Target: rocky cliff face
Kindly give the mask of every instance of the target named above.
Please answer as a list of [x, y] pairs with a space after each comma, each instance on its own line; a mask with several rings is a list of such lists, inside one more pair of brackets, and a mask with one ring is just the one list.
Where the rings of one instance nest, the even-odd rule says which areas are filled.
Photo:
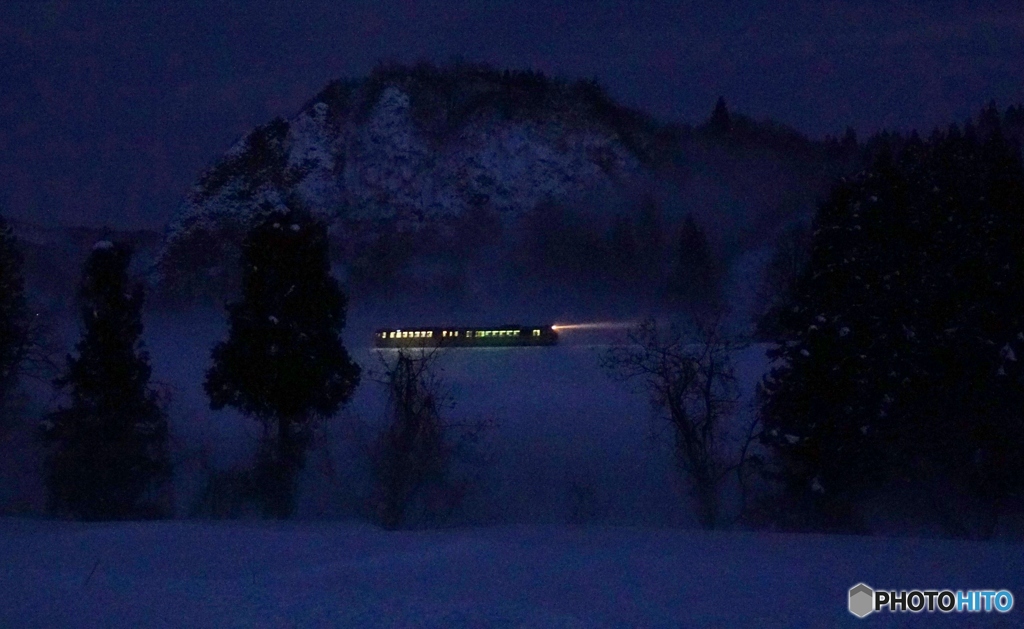
[[402, 230], [415, 230], [432, 221], [464, 215], [469, 209], [485, 207], [503, 217], [513, 217], [535, 208], [541, 201], [566, 199], [637, 176], [647, 168], [658, 140], [657, 128], [642, 116], [613, 104], [595, 84], [555, 82], [534, 74], [471, 69], [442, 71], [430, 68], [380, 70], [366, 80], [331, 84], [290, 120], [277, 119], [252, 131], [201, 177], [170, 230], [159, 268], [165, 286], [188, 297], [221, 292], [235, 281], [231, 268], [246, 226], [254, 215], [294, 197], [332, 221], [343, 223], [392, 223]]

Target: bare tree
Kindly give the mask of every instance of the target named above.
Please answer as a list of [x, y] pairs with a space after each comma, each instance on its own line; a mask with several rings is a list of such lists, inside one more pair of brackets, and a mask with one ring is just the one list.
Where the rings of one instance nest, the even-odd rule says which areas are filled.
[[393, 529], [407, 525], [413, 503], [423, 500], [426, 517], [443, 519], [448, 517], [459, 507], [467, 486], [452, 477], [453, 463], [465, 447], [476, 441], [481, 431], [489, 425], [486, 421], [468, 424], [451, 422], [444, 417], [454, 406], [454, 399], [439, 373], [437, 363], [440, 353], [436, 349], [417, 352], [398, 350], [393, 359], [380, 353], [381, 371], [370, 375], [387, 390], [389, 424], [369, 448], [371, 464], [376, 481], [375, 505], [378, 519], [386, 528]]
[[[637, 383], [648, 396], [655, 412], [666, 420], [672, 428], [677, 465], [688, 483], [697, 505], [699, 521], [704, 528], [712, 529], [722, 525], [721, 485], [730, 474], [736, 473], [740, 492], [740, 513], [745, 509], [747, 468], [752, 459], [749, 448], [757, 436], [758, 423], [754, 419], [741, 436], [729, 425], [736, 413], [739, 395], [730, 355], [742, 344], [726, 334], [722, 325], [724, 314], [720, 313], [693, 316], [689, 326], [672, 325], [666, 330], [660, 329], [653, 319], [646, 320], [628, 332], [627, 343], [611, 348], [601, 359], [602, 366], [611, 377], [620, 381]], [[731, 455], [730, 448], [739, 444], [738, 454]]]

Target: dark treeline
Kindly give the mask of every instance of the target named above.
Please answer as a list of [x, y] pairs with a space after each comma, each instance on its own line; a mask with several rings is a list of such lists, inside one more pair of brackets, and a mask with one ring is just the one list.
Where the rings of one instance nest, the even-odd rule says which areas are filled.
[[1019, 144], [1003, 129], [1020, 115], [1012, 107], [1004, 117], [992, 105], [974, 122], [935, 131], [926, 140], [915, 135], [883, 134], [867, 144], [873, 156], [870, 167], [837, 183], [814, 217], [805, 266], [787, 287], [788, 295], [771, 310], [765, 327], [779, 344], [773, 355], [778, 363], [761, 387], [764, 439], [778, 456], [776, 473], [785, 489], [786, 500], [778, 515], [798, 527], [864, 530], [862, 507], [873, 499], [888, 499], [930, 513], [948, 533], [963, 537], [990, 537], [1001, 518], [1016, 508], [1024, 480], [1024, 374], [1016, 357], [1024, 347], [1024, 175]]

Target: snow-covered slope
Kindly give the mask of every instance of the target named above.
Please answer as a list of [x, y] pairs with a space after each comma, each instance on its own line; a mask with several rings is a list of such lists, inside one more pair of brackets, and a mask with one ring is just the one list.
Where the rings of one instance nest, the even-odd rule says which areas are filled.
[[423, 532], [386, 532], [358, 523], [277, 524], [184, 522], [85, 524], [1, 519], [0, 532], [0, 627], [123, 627], [507, 627], [552, 629], [576, 627], [822, 628], [853, 627], [1019, 627], [1022, 623], [1019, 605], [1007, 613], [876, 613], [861, 621], [847, 612], [847, 589], [861, 581], [879, 589], [1007, 589], [1016, 594], [1024, 577], [1023, 546], [946, 541], [600, 527], [578, 528], [529, 526]]
[[536, 208], [553, 204], [576, 205], [599, 226], [603, 213], [637, 210], [639, 198], [655, 198], [669, 219], [666, 229], [688, 212], [694, 214], [715, 239], [739, 243], [750, 237], [765, 239], [780, 223], [810, 211], [814, 198], [837, 171], [843, 171], [856, 148], [811, 141], [788, 128], [735, 115], [730, 131], [665, 124], [615, 103], [594, 82], [554, 80], [529, 72], [504, 72], [472, 66], [445, 67], [380, 67], [364, 79], [331, 83], [290, 119], [278, 118], [244, 136], [200, 177], [170, 228], [159, 268], [163, 286], [181, 296], [218, 295], [231, 290], [240, 239], [253, 215], [295, 197], [336, 224], [335, 236], [352, 241], [385, 229], [408, 232], [480, 211], [500, 218], [506, 224]]
[[218, 273], [219, 265], [229, 264], [241, 230], [255, 212], [279, 205], [287, 195], [296, 195], [310, 207], [334, 220], [395, 220], [407, 228], [433, 219], [460, 215], [470, 207], [485, 205], [502, 215], [526, 212], [543, 200], [569, 197], [640, 174], [647, 156], [642, 146], [652, 141], [653, 131], [643, 117], [613, 104], [591, 83], [566, 84], [523, 73], [472, 72], [444, 73], [435, 70], [399, 69], [356, 82], [332, 84], [290, 120], [277, 119], [244, 137], [202, 177], [188, 197], [179, 218], [171, 225], [163, 266], [168, 282], [187, 281], [175, 275], [184, 265]]

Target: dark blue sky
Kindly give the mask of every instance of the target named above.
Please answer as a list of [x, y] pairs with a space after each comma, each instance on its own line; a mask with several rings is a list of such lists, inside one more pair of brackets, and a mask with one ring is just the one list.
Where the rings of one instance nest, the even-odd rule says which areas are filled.
[[618, 100], [664, 118], [696, 123], [704, 119], [721, 93], [735, 110], [788, 123], [814, 136], [840, 133], [850, 124], [862, 135], [882, 128], [927, 128], [965, 117], [993, 98], [1003, 105], [1024, 100], [1024, 2], [995, 0], [814, 0], [587, 2], [452, 0], [419, 2], [382, 0], [286, 2], [215, 2], [35, 1], [0, 1], [0, 202], [11, 215], [44, 223], [159, 226], [168, 220], [196, 175], [244, 132], [276, 115], [289, 115], [333, 77], [365, 75], [379, 59], [445, 61], [456, 55], [505, 67], [532, 67], [556, 75], [597, 77]]

